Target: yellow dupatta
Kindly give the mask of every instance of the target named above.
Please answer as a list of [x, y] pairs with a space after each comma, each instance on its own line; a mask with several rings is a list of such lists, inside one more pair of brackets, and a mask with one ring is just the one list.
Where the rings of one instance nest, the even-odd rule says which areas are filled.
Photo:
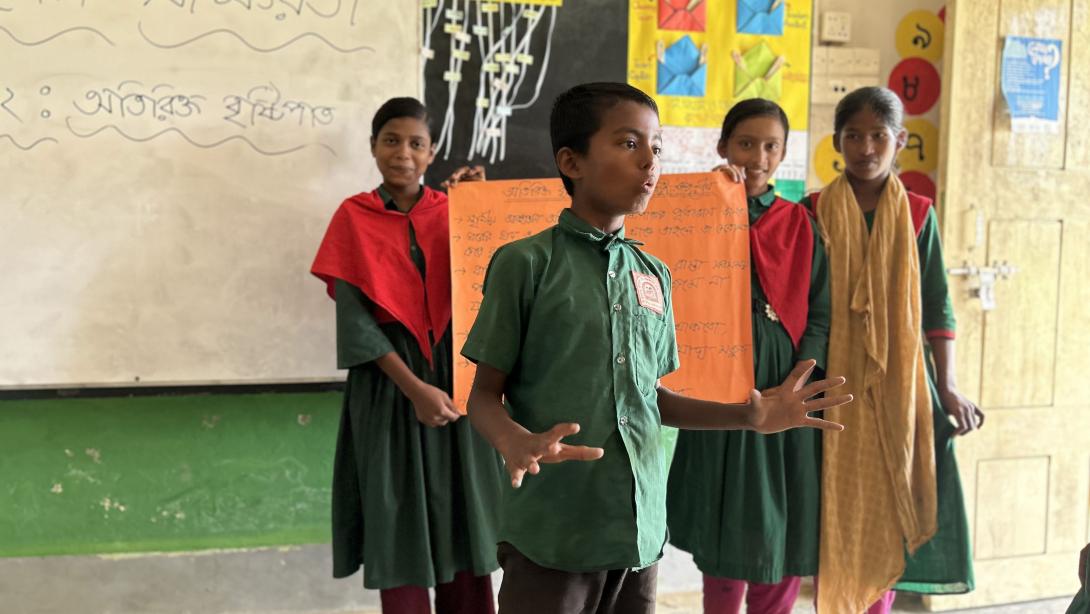
[[893, 175], [885, 184], [870, 232], [846, 176], [841, 175], [821, 193], [815, 209], [829, 257], [832, 311], [827, 366], [829, 376], [843, 375], [855, 399], [851, 404], [826, 411], [826, 418], [846, 425], [845, 432], [824, 434], [818, 609], [821, 614], [862, 613], [898, 580], [905, 568], [904, 550], [913, 552], [934, 535], [937, 527], [937, 495], [931, 402], [927, 384], [922, 341], [919, 259], [909, 204], [903, 184]]

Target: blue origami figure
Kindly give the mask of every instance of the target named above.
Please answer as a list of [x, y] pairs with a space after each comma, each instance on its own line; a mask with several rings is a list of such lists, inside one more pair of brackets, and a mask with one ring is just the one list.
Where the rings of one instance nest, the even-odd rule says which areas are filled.
[[656, 92], [661, 95], [701, 97], [705, 95], [707, 77], [706, 60], [707, 48], [699, 49], [687, 34], [668, 48], [664, 49], [662, 41], [657, 42], [657, 53], [658, 59]]
[[785, 0], [737, 0], [737, 33], [782, 36], [784, 27]]

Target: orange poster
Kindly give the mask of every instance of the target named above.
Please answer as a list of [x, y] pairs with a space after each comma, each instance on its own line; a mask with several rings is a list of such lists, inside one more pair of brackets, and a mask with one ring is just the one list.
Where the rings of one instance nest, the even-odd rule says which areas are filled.
[[[753, 385], [748, 228], [747, 208], [743, 186], [727, 182], [718, 172], [662, 176], [646, 213], [626, 219], [626, 236], [646, 243], [642, 249], [662, 259], [671, 270], [675, 321], [681, 369], [662, 380], [665, 386], [689, 396], [725, 402], [745, 402]], [[559, 212], [571, 203], [559, 179], [465, 182], [450, 191], [451, 256], [453, 276], [454, 402], [463, 414], [476, 366], [458, 355], [480, 306], [484, 276], [492, 254], [503, 244], [538, 233], [556, 224]]]

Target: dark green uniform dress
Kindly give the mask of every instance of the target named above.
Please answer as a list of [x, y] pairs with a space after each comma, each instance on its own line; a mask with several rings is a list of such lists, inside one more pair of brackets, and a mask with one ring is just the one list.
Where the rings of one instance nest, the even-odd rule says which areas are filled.
[[[970, 539], [963, 494], [954, 451], [954, 427], [949, 421], [938, 394], [934, 369], [929, 346], [925, 344], [928, 384], [931, 393], [936, 457], [937, 504], [937, 533], [911, 557], [907, 557], [906, 571], [894, 588], [901, 591], [929, 594], [952, 594], [970, 592], [974, 587], [974, 581]], [[922, 333], [929, 338], [942, 337], [953, 338], [956, 324], [948, 289], [937, 220], [934, 209], [929, 208], [917, 233], [921, 280]], [[868, 229], [873, 226], [875, 212], [864, 213]], [[810, 197], [802, 200], [802, 205], [812, 208]]]
[[[969, 592], [974, 586], [971, 546], [963, 492], [958, 471], [954, 446], [954, 427], [948, 419], [938, 394], [934, 369], [929, 346], [925, 345], [927, 357], [928, 384], [932, 399], [936, 460], [937, 500], [937, 531], [935, 536], [907, 560], [906, 570], [895, 590], [928, 594], [953, 594]], [[923, 332], [929, 339], [940, 337], [953, 338], [956, 324], [948, 287], [936, 214], [931, 207], [917, 234], [921, 281], [921, 303]], [[864, 214], [869, 228], [873, 224], [874, 212]]]
[[[750, 431], [680, 431], [668, 485], [668, 520], [672, 544], [692, 554], [697, 567], [706, 575], [769, 584], [779, 582], [785, 576], [813, 575], [817, 572], [820, 511], [821, 434], [816, 429], [796, 429], [767, 436]], [[799, 360], [815, 359], [823, 369], [826, 360], [830, 311], [827, 259], [814, 225], [815, 236], [809, 293], [808, 322], [797, 352], [786, 329], [770, 309], [755, 270], [751, 272], [753, 350], [756, 388], [761, 389], [780, 384]], [[751, 227], [772, 206], [776, 195], [770, 190], [761, 196], [747, 199]]]
[[[375, 590], [407, 585], [428, 586], [449, 582], [459, 570], [483, 576], [497, 569], [496, 552], [497, 513], [502, 485], [506, 483], [501, 459], [465, 418], [441, 428], [427, 428], [417, 421], [412, 404], [374, 361], [393, 350], [420, 379], [450, 393], [452, 384], [452, 343], [450, 327], [433, 348], [435, 368], [431, 370], [412, 334], [400, 323], [377, 324], [373, 316], [373, 305], [360, 289], [338, 279], [336, 289], [338, 367], [349, 369], [335, 459], [332, 504], [334, 577], [346, 577], [364, 566], [364, 586]], [[423, 276], [425, 261], [414, 236], [410, 233], [411, 257]], [[382, 194], [388, 208], [397, 209], [387, 194]]]

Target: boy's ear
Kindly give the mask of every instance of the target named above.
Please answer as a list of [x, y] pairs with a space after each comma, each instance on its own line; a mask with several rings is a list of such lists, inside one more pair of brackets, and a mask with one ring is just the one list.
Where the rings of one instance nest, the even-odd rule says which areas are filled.
[[564, 147], [556, 152], [555, 161], [559, 172], [572, 180], [582, 179], [581, 160], [581, 156], [569, 147]]
[[841, 135], [838, 133], [833, 133], [833, 146], [835, 151], [839, 154], [843, 154], [841, 147], [840, 138]]
[[370, 151], [373, 157], [375, 153], [376, 140], [375, 136], [371, 136], [369, 140], [370, 144]]
[[429, 146], [429, 155], [427, 163], [430, 166], [434, 161], [436, 154], [436, 145], [433, 141]]

